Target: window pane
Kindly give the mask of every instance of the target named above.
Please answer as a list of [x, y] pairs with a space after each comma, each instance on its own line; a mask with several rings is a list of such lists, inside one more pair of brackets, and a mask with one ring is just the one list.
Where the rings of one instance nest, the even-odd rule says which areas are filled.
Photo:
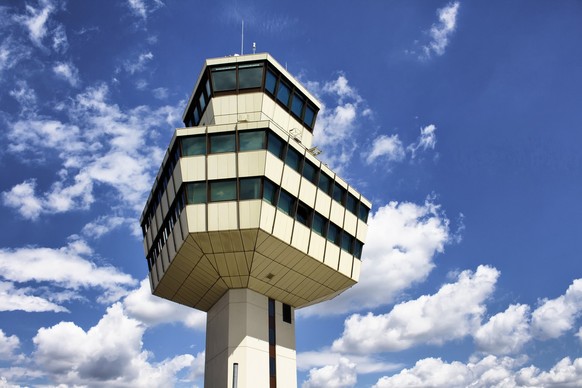
[[240, 191], [239, 196], [240, 200], [259, 199], [260, 197], [261, 178], [244, 178], [240, 180]]
[[363, 221], [366, 222], [367, 222], [369, 210], [363, 203], [360, 203], [359, 209], [358, 212], [358, 218]]
[[344, 204], [345, 192], [347, 191], [336, 182], [334, 185], [333, 192], [333, 196], [332, 194], [333, 199], [342, 204]]
[[233, 152], [235, 151], [235, 133], [230, 133], [228, 134], [216, 134], [210, 135], [210, 153]]
[[302, 159], [301, 154], [294, 149], [290, 147], [289, 146], [285, 160], [286, 164], [293, 169], [298, 172], [300, 171], [301, 159]]
[[182, 152], [182, 156], [205, 155], [206, 153], [206, 136], [194, 136], [192, 137], [186, 137], [181, 139]]
[[267, 70], [265, 85], [265, 89], [272, 94], [274, 94], [276, 86], [277, 78], [270, 70]]
[[353, 241], [353, 237], [344, 231], [342, 234], [341, 244], [341, 248], [345, 251], [350, 252], [348, 253], [353, 253], [353, 247], [352, 249]]
[[239, 151], [247, 151], [265, 149], [266, 138], [266, 134], [264, 130], [259, 131], [249, 131], [239, 132]]
[[232, 90], [236, 90], [236, 70], [234, 66], [215, 69], [212, 72], [213, 88], [215, 92], [221, 91]]
[[194, 121], [194, 125], [197, 126], [200, 120], [200, 114], [197, 106], [194, 110], [194, 115], [193, 113]]
[[339, 243], [340, 231], [339, 227], [332, 223], [329, 223], [327, 235], [327, 239], [331, 242], [339, 246]]
[[236, 180], [230, 180], [226, 181], [210, 181], [210, 202], [219, 201], [223, 201], [236, 200]]
[[291, 195], [286, 192], [282, 190], [281, 189], [277, 206], [281, 211], [291, 216], [293, 216], [294, 199]]
[[265, 179], [264, 186], [263, 195], [263, 199], [269, 203], [273, 205], [275, 205], [276, 193], [276, 186], [270, 181]]
[[363, 247], [363, 243], [358, 240], [355, 240], [354, 247], [354, 251], [353, 255], [360, 260]]
[[318, 213], [315, 212], [313, 217], [312, 226], [313, 231], [321, 236], [325, 237], [326, 236], [326, 232], [325, 228], [326, 226], [326, 219]]
[[283, 140], [276, 135], [271, 132], [269, 132], [268, 141], [268, 150], [280, 159], [284, 158], [283, 157], [284, 149], [284, 144]]
[[206, 102], [205, 98], [204, 93], [201, 93], [200, 97], [199, 98], [200, 112], [203, 112], [206, 106]]
[[304, 122], [308, 127], [313, 128], [313, 122], [315, 114], [314, 110], [308, 105], [305, 110], [304, 118]]
[[309, 226], [310, 216], [310, 215], [312, 211], [308, 206], [302, 203], [298, 203], [297, 209], [295, 217], [296, 220], [304, 225]]
[[346, 206], [347, 210], [348, 210], [354, 214], [356, 214], [358, 200], [350, 193], [348, 193], [347, 196]]
[[263, 64], [253, 64], [251, 65], [239, 65], [239, 89], [256, 88], [261, 87], [263, 70]]
[[194, 183], [187, 183], [187, 204], [198, 204], [207, 202], [206, 183], [204, 182], [198, 182]]
[[290, 92], [290, 88], [283, 83], [282, 82], [279, 84], [279, 88], [277, 92], [277, 100], [279, 100], [283, 105], [287, 106], [289, 102]]
[[324, 192], [329, 195], [331, 190], [331, 184], [332, 182], [330, 177], [324, 173], [320, 171], [319, 178], [318, 187]]
[[287, 323], [292, 323], [292, 317], [291, 310], [291, 306], [287, 304], [283, 303], [283, 321]]
[[313, 183], [315, 184], [317, 179], [317, 172], [318, 170], [314, 164], [310, 162], [306, 159], [304, 162], [302, 175], [308, 180]]
[[294, 114], [298, 117], [301, 117], [301, 113], [303, 108], [304, 101], [302, 97], [294, 92], [291, 109]]
[[209, 99], [211, 98], [210, 83], [208, 79], [206, 82], [205, 89], [206, 87], [206, 93]]

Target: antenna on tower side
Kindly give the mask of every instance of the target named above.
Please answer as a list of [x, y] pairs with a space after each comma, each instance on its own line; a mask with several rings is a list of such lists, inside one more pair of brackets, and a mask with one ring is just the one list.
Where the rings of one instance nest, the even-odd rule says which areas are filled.
[[252, 48], [253, 52], [253, 54], [256, 54], [256, 42], [253, 42]]

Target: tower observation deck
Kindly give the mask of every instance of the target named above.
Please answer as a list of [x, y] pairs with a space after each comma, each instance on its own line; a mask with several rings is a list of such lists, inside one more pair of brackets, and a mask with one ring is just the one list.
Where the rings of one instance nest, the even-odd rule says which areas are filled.
[[267, 53], [206, 60], [183, 116], [185, 127], [175, 130], [140, 220], [143, 234], [151, 288], [154, 295], [207, 312], [205, 387], [280, 387], [297, 387], [296, 369], [294, 309], [329, 300], [355, 284], [359, 278], [361, 262], [360, 258], [367, 231], [367, 220], [371, 203], [314, 156], [312, 148], [313, 130], [320, 104], [305, 88]]

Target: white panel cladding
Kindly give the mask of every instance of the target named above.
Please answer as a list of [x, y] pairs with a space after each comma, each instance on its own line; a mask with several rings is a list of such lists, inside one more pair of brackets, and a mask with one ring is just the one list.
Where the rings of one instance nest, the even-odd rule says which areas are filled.
[[267, 95], [263, 93], [262, 98], [262, 115], [261, 120], [269, 121], [273, 118], [274, 114], [274, 110], [276, 105], [275, 101]]
[[[215, 117], [227, 115], [237, 115], [237, 103], [238, 95], [226, 95], [224, 96], [216, 96], [211, 99], [213, 103], [213, 108]], [[215, 123], [220, 124], [218, 121]]]
[[179, 219], [175, 224], [172, 233], [174, 237], [175, 246], [177, 250], [179, 250], [183, 244], [184, 240], [182, 232], [182, 227], [179, 221]]
[[[249, 93], [239, 94], [237, 103], [238, 103], [237, 111], [239, 114], [244, 113], [248, 114], [251, 113], [260, 112], [262, 105], [262, 99], [265, 93], [259, 92], [255, 93]], [[253, 121], [257, 120], [257, 118], [254, 118]]]
[[[175, 191], [177, 192], [183, 182], [182, 170], [182, 166], [185, 161], [188, 158], [183, 158], [179, 159], [173, 172], [173, 180], [175, 187]], [[204, 167], [204, 171], [205, 173], [205, 169]], [[206, 178], [201, 178], [204, 179]]]
[[351, 276], [356, 282], [360, 280], [359, 279], [361, 268], [361, 261], [355, 258], [354, 257], [353, 263], [352, 274]]
[[315, 208], [319, 213], [327, 218], [329, 218], [331, 203], [331, 197], [330, 197], [325, 193], [322, 190], [318, 189], [315, 204]]
[[170, 178], [166, 190], [168, 197], [168, 202], [170, 205], [174, 202], [176, 191], [173, 179]]
[[278, 185], [280, 184], [284, 165], [283, 161], [277, 158], [269, 152], [267, 152], [266, 156], [265, 175], [272, 181]]
[[338, 270], [343, 274], [349, 277], [351, 277], [352, 269], [353, 256], [347, 252], [346, 252], [342, 250], [340, 252], [340, 260]]
[[187, 182], [198, 181], [206, 179], [206, 157], [202, 155], [203, 156], [194, 156], [184, 157], [180, 159], [181, 175], [182, 181]]
[[147, 257], [150, 247], [150, 245], [147, 240], [148, 240], [147, 233], [146, 236], [143, 240], [142, 245], [143, 243], [144, 255]]
[[166, 243], [162, 249], [161, 253], [161, 257], [158, 257], [158, 261], [162, 260], [162, 265], [164, 269], [164, 271], [169, 268], [170, 263], [168, 251], [168, 244]]
[[331, 205], [330, 220], [334, 223], [340, 227], [343, 227], [343, 221], [344, 217], [345, 209], [341, 204], [334, 200]]
[[349, 211], [345, 211], [345, 215], [343, 229], [351, 235], [356, 237], [356, 231], [358, 220], [356, 216]]
[[282, 314], [282, 303], [276, 302], [276, 314], [275, 318], [276, 340], [276, 345], [275, 349], [276, 357], [277, 387], [297, 387], [296, 364], [296, 353], [295, 348], [296, 344], [295, 331], [295, 318], [294, 309], [291, 307], [291, 323], [284, 322]]
[[169, 260], [172, 261], [177, 253], [176, 248], [174, 233], [175, 232], [171, 231], [166, 242], [166, 246], [168, 247]]
[[308, 254], [318, 260], [322, 262], [324, 261], [324, 256], [326, 241], [326, 239], [314, 232], [311, 232]]
[[160, 280], [164, 273], [162, 261], [161, 257], [158, 257], [155, 264], [156, 278], [157, 282], [155, 282], [156, 286], [156, 288], [159, 283], [159, 279]]
[[290, 166], [284, 165], [283, 176], [281, 186], [287, 191], [295, 197], [298, 197], [299, 191], [299, 185], [301, 180], [301, 176], [294, 170], [289, 167]]
[[295, 220], [295, 225], [293, 229], [293, 233], [291, 243], [293, 247], [305, 253], [308, 253], [309, 240], [311, 232], [309, 228], [300, 223]]
[[331, 268], [335, 270], [337, 270], [339, 259], [340, 252], [340, 248], [336, 245], [328, 241], [326, 241], [325, 257], [324, 262], [327, 265]]
[[265, 175], [265, 167], [267, 155], [267, 151], [263, 150], [262, 151], [258, 151], [240, 152], [238, 155], [238, 177], [256, 176]]
[[288, 132], [289, 132], [290, 128], [289, 127], [290, 116], [288, 112], [283, 108], [277, 104], [275, 104], [274, 111], [274, 115], [273, 113], [272, 119], [276, 124], [284, 130]]
[[169, 210], [168, 199], [168, 195], [167, 190], [164, 190], [164, 192], [161, 199], [160, 204], [162, 211], [162, 217], [164, 220]]
[[357, 239], [363, 242], [366, 240], [368, 225], [364, 222], [358, 219], [357, 236], [356, 234]]
[[315, 206], [315, 200], [317, 188], [311, 182], [304, 178], [301, 178], [301, 185], [299, 193], [299, 199], [313, 209]]
[[290, 217], [277, 209], [276, 213], [274, 226], [273, 231], [273, 235], [288, 244], [290, 244], [294, 220]]
[[208, 179], [211, 180], [217, 179], [236, 178], [236, 153], [225, 153], [223, 154], [218, 154], [208, 155]]
[[258, 228], [260, 226], [261, 214], [261, 208], [262, 200], [259, 199], [255, 200], [247, 200], [239, 202], [239, 211], [240, 229]]
[[208, 203], [208, 231], [230, 230], [234, 229], [238, 229], [237, 205], [237, 201], [230, 201], [226, 202]]
[[215, 114], [214, 109], [214, 100], [212, 97], [208, 103], [203, 115], [202, 116], [200, 120], [200, 125], [204, 126], [205, 125], [211, 125], [215, 124], [214, 119]]
[[155, 234], [160, 229], [163, 222], [163, 218], [160, 205], [158, 205], [155, 214]]
[[154, 237], [153, 233], [157, 233], [157, 229], [154, 228], [153, 222], [150, 222], [149, 224], [149, 228], [146, 234], [146, 240], [147, 242], [145, 246], [146, 246], [146, 253], [147, 251], [148, 253], [152, 246]]
[[267, 233], [271, 234], [273, 230], [274, 221], [276, 212], [276, 208], [266, 202], [262, 201], [260, 217], [260, 228], [266, 231]]
[[189, 233], [204, 232], [207, 230], [206, 221], [206, 204], [193, 204], [185, 206], [185, 211], [182, 212], [182, 216], [186, 213], [186, 219]]

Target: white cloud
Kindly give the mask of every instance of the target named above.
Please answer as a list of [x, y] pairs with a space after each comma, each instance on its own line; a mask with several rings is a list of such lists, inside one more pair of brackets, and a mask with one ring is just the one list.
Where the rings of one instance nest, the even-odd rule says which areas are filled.
[[460, 5], [460, 2], [453, 2], [448, 4], [444, 7], [437, 10], [437, 14], [439, 19], [439, 22], [433, 25], [429, 31], [430, 41], [427, 45], [423, 46], [423, 52], [424, 58], [430, 58], [433, 53], [439, 56], [443, 55], [447, 46], [448, 46], [450, 37], [455, 30], [457, 21], [457, 17]]
[[19, 80], [17, 83], [17, 88], [10, 90], [9, 94], [20, 104], [21, 108], [21, 114], [34, 114], [36, 108], [36, 104], [37, 100], [36, 93], [34, 89], [29, 87], [26, 81]]
[[458, 277], [457, 282], [443, 285], [435, 295], [423, 295], [417, 299], [398, 304], [388, 314], [376, 315], [369, 313], [365, 316], [355, 314], [345, 320], [343, 336], [333, 342], [332, 349], [336, 351], [366, 353], [404, 350], [422, 343], [441, 344], [450, 340], [461, 338], [473, 332], [478, 328], [485, 309], [484, 302], [492, 294], [499, 272], [494, 268], [480, 265], [475, 272], [463, 271]]
[[30, 295], [35, 291], [29, 287], [19, 289], [15, 287], [13, 283], [9, 282], [0, 281], [0, 311], [12, 311], [41, 312], [45, 312], [49, 311], [56, 312], [69, 312], [69, 310], [57, 304], [50, 301], [46, 298]]
[[416, 153], [419, 149], [423, 151], [434, 150], [436, 143], [436, 127], [433, 123], [420, 129], [420, 135], [418, 141], [409, 145], [407, 149], [411, 154], [411, 156], [414, 160]]
[[319, 368], [327, 366], [331, 366], [339, 364], [341, 358], [345, 357], [356, 364], [356, 370], [358, 374], [363, 374], [384, 372], [393, 371], [401, 368], [403, 364], [398, 364], [386, 362], [372, 356], [367, 355], [355, 354], [343, 355], [340, 353], [328, 350], [323, 350], [319, 351], [315, 351], [301, 352], [297, 354], [297, 369], [301, 371], [307, 371], [314, 368]]
[[[40, 285], [48, 284], [52, 287], [59, 287], [71, 291], [77, 291], [83, 288], [97, 288], [102, 290], [102, 294], [97, 300], [101, 302], [108, 302], [116, 300], [128, 292], [124, 289], [137, 283], [132, 277], [111, 266], [99, 266], [88, 259], [93, 253], [89, 246], [82, 240], [71, 241], [67, 246], [58, 249], [37, 247], [27, 247], [14, 249], [0, 248], [0, 275], [7, 281], [21, 284], [35, 282]], [[11, 295], [5, 294], [4, 298], [22, 298], [28, 289], [19, 290], [12, 290]], [[39, 311], [39, 306], [50, 307], [46, 305], [41, 305], [39, 300], [36, 304], [29, 300], [27, 305], [21, 306], [31, 306], [27, 311]], [[3, 291], [11, 291], [11, 288], [7, 287]], [[53, 306], [53, 312], [59, 309]]]
[[82, 234], [87, 237], [95, 239], [100, 237], [110, 232], [115, 229], [127, 224], [135, 223], [135, 219], [116, 216], [101, 216], [95, 220], [85, 225], [82, 230]]
[[403, 160], [405, 156], [405, 150], [397, 134], [389, 136], [385, 135], [381, 135], [375, 138], [373, 141], [371, 152], [365, 157], [366, 164], [370, 164], [379, 158], [383, 158], [389, 162]]
[[153, 89], [152, 92], [155, 98], [160, 99], [160, 100], [167, 99], [169, 94], [167, 88], [159, 87], [160, 88]]
[[52, 46], [55, 51], [62, 53], [66, 52], [69, 46], [67, 37], [66, 32], [64, 26], [59, 24], [54, 30], [52, 34], [53, 34], [53, 39]]
[[125, 310], [129, 316], [142, 322], [149, 326], [152, 326], [164, 323], [182, 322], [185, 326], [199, 330], [204, 330], [206, 323], [206, 313], [152, 295], [148, 278], [141, 281], [139, 288], [132, 291], [124, 298], [123, 303]]
[[17, 209], [23, 217], [34, 219], [45, 213], [52, 214], [87, 208], [94, 202], [93, 190], [96, 185], [112, 186], [118, 193], [118, 203], [122, 212], [129, 208], [133, 218], [141, 211], [153, 179], [153, 175], [163, 156], [162, 149], [150, 143], [149, 138], [157, 134], [157, 128], [161, 126], [172, 126], [179, 120], [180, 110], [175, 107], [163, 106], [156, 109], [145, 106], [140, 106], [124, 111], [108, 101], [108, 87], [102, 86], [89, 88], [75, 97], [72, 102], [60, 104], [57, 108], [65, 111], [71, 117], [69, 122], [34, 117], [20, 120], [11, 125], [8, 134], [8, 150], [14, 153], [26, 155], [26, 162], [43, 159], [55, 155], [62, 160], [62, 167], [57, 180], [44, 193], [36, 193], [36, 182], [31, 178], [3, 193], [4, 204]]
[[78, 75], [78, 70], [72, 63], [68, 62], [57, 62], [53, 67], [53, 71], [58, 77], [63, 79], [68, 82], [72, 87], [77, 86], [80, 82], [79, 73]]
[[154, 57], [153, 53], [151, 52], [147, 52], [140, 54], [138, 58], [135, 62], [131, 62], [127, 61], [124, 66], [126, 70], [127, 71], [131, 74], [144, 70], [148, 62], [152, 61]]
[[364, 247], [360, 280], [358, 284], [332, 300], [317, 306], [299, 310], [299, 314], [308, 315], [328, 315], [373, 308], [391, 303], [404, 290], [425, 279], [434, 267], [433, 259], [436, 254], [444, 251], [444, 246], [449, 240], [449, 221], [441, 211], [439, 206], [427, 200], [423, 205], [393, 202], [381, 207], [370, 216], [367, 239]]
[[31, 53], [30, 48], [25, 46], [25, 45], [9, 36], [3, 40], [0, 44], [0, 81], [4, 71], [5, 71], [14, 67], [22, 60], [30, 57]]
[[474, 335], [475, 341], [480, 350], [497, 355], [511, 354], [520, 351], [524, 344], [528, 342], [531, 337], [529, 329], [529, 306], [523, 305], [511, 305], [503, 312], [497, 314], [490, 318], [488, 322], [479, 328]]
[[356, 364], [351, 362], [348, 358], [341, 357], [336, 365], [328, 365], [318, 369], [310, 369], [308, 379], [302, 385], [303, 388], [315, 388], [319, 387], [326, 388], [334, 388], [353, 387], [357, 382]]
[[575, 334], [579, 339], [581, 342], [582, 344], [582, 327], [580, 327], [580, 328], [576, 334]]
[[565, 294], [555, 299], [548, 300], [548, 299], [543, 300], [542, 304], [532, 313], [532, 331], [535, 337], [543, 339], [557, 338], [574, 327], [575, 321], [582, 311], [582, 279], [576, 279], [569, 287]]
[[151, 353], [142, 349], [145, 327], [137, 321], [126, 316], [119, 302], [108, 308], [106, 313], [98, 323], [87, 331], [71, 322], [61, 322], [51, 328], [41, 328], [33, 339], [36, 349], [33, 354], [37, 366], [43, 371], [49, 374], [57, 384], [96, 386], [111, 385], [121, 387], [173, 386], [176, 382], [176, 374], [183, 370], [189, 370], [191, 378], [198, 378], [201, 362], [204, 358], [204, 353], [200, 353], [196, 356], [184, 354], [158, 362], [150, 362]]
[[8, 337], [1, 328], [0, 330], [0, 360], [8, 360], [12, 359], [16, 357], [15, 353], [20, 346], [20, 342], [17, 336], [13, 335]]
[[47, 34], [47, 22], [50, 15], [55, 11], [55, 6], [48, 0], [41, 0], [39, 9], [27, 4], [26, 6], [27, 15], [21, 15], [15, 18], [16, 20], [25, 26], [28, 30], [29, 36], [33, 43], [34, 43], [38, 46], [42, 46], [42, 40]]

